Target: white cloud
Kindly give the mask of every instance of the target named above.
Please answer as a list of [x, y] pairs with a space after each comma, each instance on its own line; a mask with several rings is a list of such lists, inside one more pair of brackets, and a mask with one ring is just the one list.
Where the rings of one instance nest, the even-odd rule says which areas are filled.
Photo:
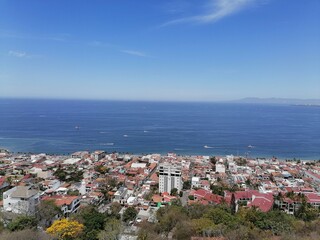
[[131, 55], [142, 57], [146, 57], [148, 56], [144, 53], [139, 51], [129, 50], [121, 50], [121, 52]]
[[8, 55], [11, 56], [15, 57], [22, 58], [27, 56], [26, 52], [18, 51], [9, 51]]
[[186, 23], [195, 23], [200, 24], [209, 23], [213, 23], [223, 18], [233, 14], [242, 10], [248, 7], [252, 4], [262, 0], [210, 0], [208, 5], [205, 7], [209, 10], [205, 12], [205, 13], [189, 17], [181, 18], [166, 22], [166, 23], [162, 24], [162, 26], [166, 26], [170, 25]]
[[8, 53], [8, 55], [12, 57], [23, 58], [40, 58], [43, 56], [39, 55], [32, 55], [25, 53], [27, 52], [22, 51], [10, 50]]

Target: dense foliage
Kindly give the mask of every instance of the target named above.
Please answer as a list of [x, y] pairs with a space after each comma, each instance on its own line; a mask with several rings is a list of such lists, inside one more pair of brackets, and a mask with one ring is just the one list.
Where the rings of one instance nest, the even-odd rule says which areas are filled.
[[320, 230], [316, 226], [320, 221], [319, 219], [311, 221], [302, 221], [291, 215], [275, 210], [265, 213], [253, 208], [241, 208], [236, 214], [233, 209], [226, 205], [212, 206], [206, 206], [195, 204], [190, 206], [184, 207], [178, 205], [174, 205], [159, 209], [157, 213], [158, 222], [154, 224], [144, 223], [139, 233], [139, 239], [149, 240], [165, 239], [171, 234], [174, 239], [188, 240], [191, 236], [224, 237], [231, 240], [235, 239], [239, 240], [244, 239], [270, 239], [276, 237], [279, 239], [320, 239]]
[[84, 225], [76, 221], [65, 219], [60, 219], [62, 220], [57, 220], [48, 228], [47, 228], [46, 232], [52, 236], [59, 239], [60, 240], [66, 240], [77, 239], [78, 235], [79, 237], [82, 232], [84, 227]]
[[60, 165], [54, 173], [54, 177], [55, 175], [60, 181], [73, 182], [80, 182], [83, 178], [83, 171], [79, 170], [76, 166], [69, 166], [66, 168], [62, 168]]

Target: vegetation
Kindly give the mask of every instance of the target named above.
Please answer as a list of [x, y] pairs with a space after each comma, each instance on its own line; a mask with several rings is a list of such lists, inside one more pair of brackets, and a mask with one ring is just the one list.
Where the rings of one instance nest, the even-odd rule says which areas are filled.
[[15, 219], [8, 225], [8, 229], [11, 231], [14, 231], [28, 229], [32, 229], [36, 228], [38, 222], [36, 218], [30, 216], [26, 216], [22, 215], [24, 216], [20, 216]]
[[122, 228], [122, 225], [120, 220], [115, 218], [111, 218], [107, 220], [104, 230], [100, 231], [98, 235], [98, 239], [101, 240], [117, 240]]
[[244, 239], [271, 239], [277, 236], [277, 239], [319, 239], [320, 230], [316, 226], [320, 221], [318, 218], [311, 220], [313, 218], [308, 218], [308, 221], [303, 221], [299, 219], [278, 210], [271, 211], [267, 213], [262, 212], [254, 208], [241, 208], [236, 213], [233, 208], [226, 205], [210, 206], [206, 206], [194, 204], [186, 207], [174, 205], [159, 209], [157, 213], [158, 222], [154, 224], [144, 223], [139, 233], [138, 239], [142, 239], [146, 240], [151, 239], [167, 239], [169, 234], [173, 234], [173, 238], [186, 240], [191, 238], [191, 236], [222, 237], [229, 239], [241, 240]]
[[100, 231], [104, 229], [107, 216], [107, 215], [104, 214], [97, 211], [94, 207], [90, 206], [85, 208], [84, 208], [78, 213], [73, 216], [73, 219], [83, 224], [84, 228], [83, 235], [82, 233], [81, 239], [91, 240], [92, 239], [97, 239], [97, 236]]
[[41, 201], [38, 207], [38, 210], [36, 214], [36, 217], [39, 222], [39, 225], [42, 227], [47, 227], [51, 225], [51, 221], [55, 218], [53, 217], [61, 215], [62, 213], [60, 208], [56, 206], [53, 200], [44, 200], [46, 201]]
[[123, 221], [126, 222], [133, 221], [136, 217], [138, 213], [137, 210], [133, 207], [128, 207], [124, 212], [122, 218]]
[[178, 189], [176, 188], [172, 188], [174, 189], [171, 189], [170, 195], [173, 196], [177, 196], [178, 192]]
[[52, 239], [51, 237], [44, 232], [32, 230], [33, 229], [24, 229], [26, 230], [21, 230], [13, 232], [9, 232], [5, 231], [0, 234], [0, 239], [3, 240], [48, 240]]
[[[275, 201], [280, 200], [284, 197], [289, 197], [296, 201], [301, 202], [300, 208], [296, 211], [294, 215], [289, 215], [275, 208], [271, 211], [266, 213], [262, 212], [255, 208], [249, 208], [242, 206], [236, 207], [235, 194], [231, 194], [231, 204], [210, 205], [205, 206], [200, 204], [194, 204], [186, 206], [182, 206], [180, 200], [174, 201], [171, 204], [161, 208], [156, 213], [157, 222], [153, 223], [145, 222], [139, 223], [138, 239], [143, 240], [158, 240], [167, 239], [171, 235], [173, 239], [182, 240], [189, 240], [191, 236], [208, 237], [222, 237], [229, 240], [249, 240], [268, 239], [287, 240], [291, 239], [296, 240], [307, 240], [320, 239], [320, 231], [319, 227], [320, 222], [319, 213], [319, 209], [314, 208], [308, 204], [304, 195], [300, 194], [287, 193], [285, 196], [279, 195], [275, 197]], [[121, 219], [119, 213], [122, 207], [119, 203], [112, 203], [108, 212], [102, 213], [92, 206], [82, 208], [78, 213], [74, 214], [68, 219], [55, 220], [49, 228], [47, 228], [51, 223], [52, 218], [60, 214], [60, 209], [56, 207], [52, 201], [43, 201], [38, 209], [36, 217], [24, 216], [18, 216], [12, 222], [8, 224], [7, 229], [0, 228], [0, 239], [34, 239], [85, 240], [114, 240], [119, 239], [119, 235], [123, 230], [126, 227], [124, 223], [128, 224], [136, 219], [138, 212], [134, 207], [128, 207], [124, 212]], [[45, 231], [40, 231], [35, 228], [40, 225]]]
[[95, 166], [94, 170], [97, 172], [99, 172], [101, 174], [106, 174], [108, 172], [108, 168], [106, 166], [98, 165], [99, 166]]
[[69, 166], [66, 168], [62, 168], [62, 167], [60, 164], [58, 168], [54, 173], [54, 177], [55, 175], [60, 181], [73, 182], [80, 182], [83, 178], [83, 171], [79, 170], [76, 166]]
[[184, 182], [183, 183], [183, 189], [186, 190], [191, 189], [191, 181], [189, 180]]
[[83, 224], [73, 220], [63, 219], [59, 220], [57, 220], [45, 231], [49, 234], [54, 237], [59, 239], [60, 240], [66, 240], [77, 239], [80, 235], [82, 232], [84, 228]]

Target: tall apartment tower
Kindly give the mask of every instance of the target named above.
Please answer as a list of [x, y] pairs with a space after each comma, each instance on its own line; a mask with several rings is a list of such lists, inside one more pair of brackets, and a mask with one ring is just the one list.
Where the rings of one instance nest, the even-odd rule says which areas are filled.
[[174, 188], [178, 189], [178, 193], [182, 189], [181, 170], [181, 165], [172, 164], [168, 163], [163, 163], [159, 165], [159, 192], [161, 193], [166, 192], [170, 193], [173, 188]]

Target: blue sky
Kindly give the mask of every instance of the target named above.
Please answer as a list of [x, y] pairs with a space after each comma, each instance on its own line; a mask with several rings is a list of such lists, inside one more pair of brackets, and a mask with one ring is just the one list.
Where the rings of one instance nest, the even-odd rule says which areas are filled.
[[134, 1], [130, 0], [97, 1], [61, 0], [50, 1], [36, 0], [0, 0], [0, 97], [69, 98], [96, 99], [207, 101], [226, 100], [250, 97], [320, 98], [320, 0], [301, 1], [295, 0], [172, 0], [165, 1], [151, 0]]

